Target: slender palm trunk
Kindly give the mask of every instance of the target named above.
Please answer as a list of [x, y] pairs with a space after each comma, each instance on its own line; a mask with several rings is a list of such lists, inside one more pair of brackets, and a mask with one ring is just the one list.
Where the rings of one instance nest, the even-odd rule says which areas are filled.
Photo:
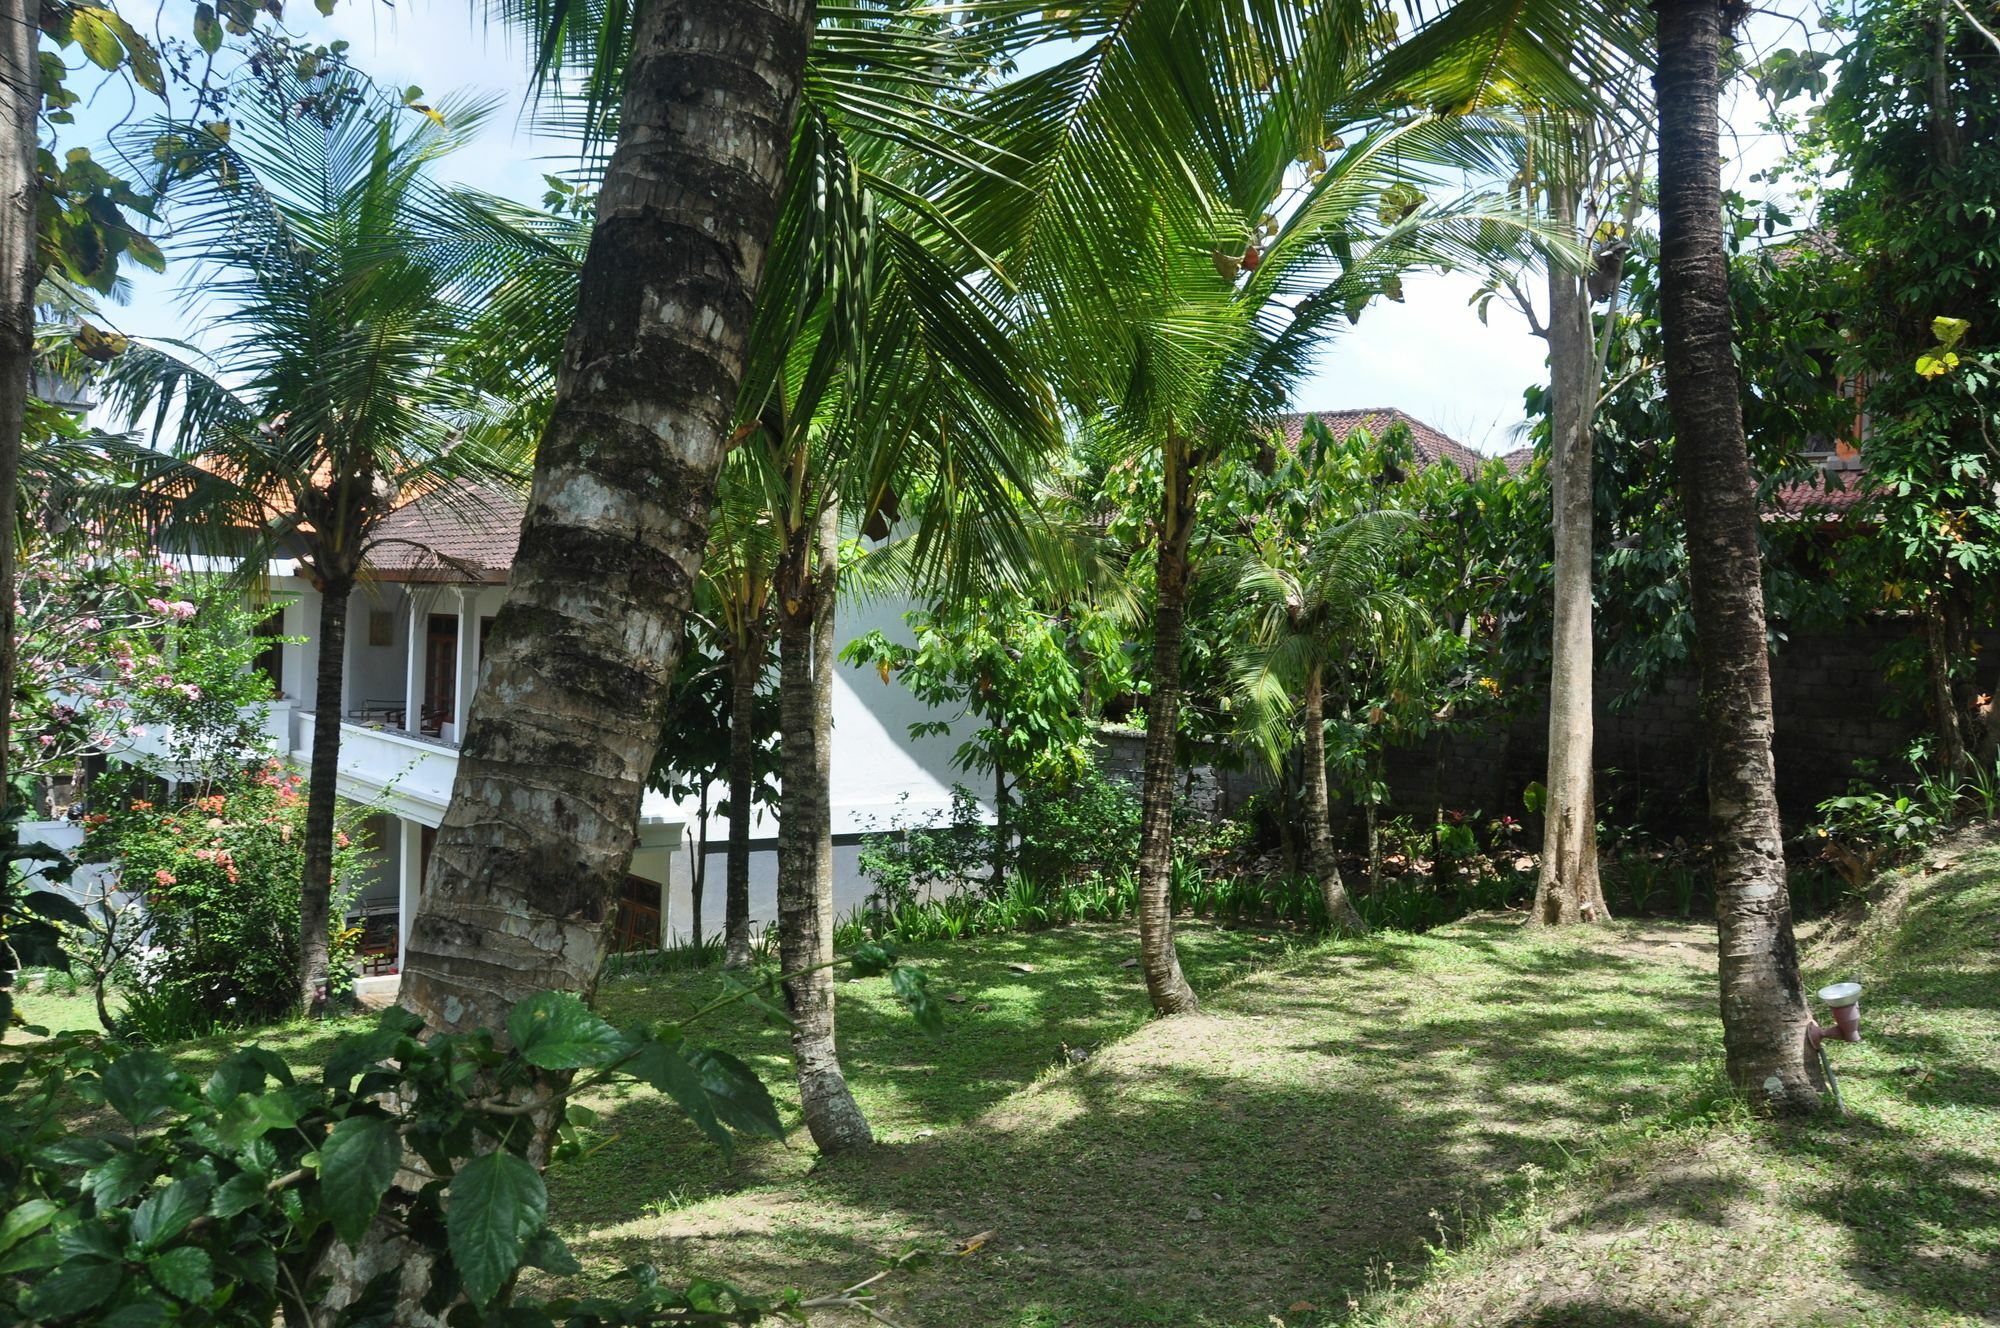
[[1304, 688], [1303, 705], [1306, 816], [1311, 867], [1322, 893], [1330, 929], [1358, 936], [1369, 929], [1352, 904], [1340, 874], [1331, 823], [1330, 797], [1326, 769], [1323, 669], [1317, 661], [1308, 667]]
[[751, 965], [749, 902], [749, 871], [751, 810], [755, 794], [756, 741], [754, 707], [764, 656], [764, 637], [761, 625], [751, 624], [731, 655], [732, 700], [728, 772], [730, 811], [725, 890], [725, 969], [745, 969]]
[[[1531, 921], [1553, 925], [1609, 920], [1598, 871], [1594, 790], [1592, 567], [1593, 520], [1593, 420], [1598, 373], [1589, 294], [1583, 278], [1550, 263], [1548, 278], [1550, 304], [1547, 334], [1551, 372], [1551, 468], [1555, 552], [1553, 572], [1553, 624], [1544, 843]], [[1551, 211], [1568, 218], [1578, 212], [1575, 184], [1556, 187]]]
[[1722, 221], [1718, 135], [1719, 62], [1725, 31], [1724, 0], [1662, 0], [1658, 6], [1662, 313], [1666, 340], [1666, 385], [1676, 440], [1701, 670], [1701, 698], [1716, 878], [1722, 1016], [1727, 1064], [1732, 1081], [1754, 1102], [1780, 1112], [1806, 1112], [1819, 1106], [1821, 1084], [1806, 1047], [1807, 1010], [1801, 985], [1785, 873], [1771, 746], [1773, 726], [1755, 494], [1750, 474], [1733, 349]]
[[690, 889], [691, 911], [690, 933], [692, 946], [698, 954], [702, 941], [702, 927], [706, 874], [710, 789], [710, 783], [705, 779], [700, 788], [694, 859], [690, 871]]
[[[829, 1155], [872, 1144], [872, 1133], [846, 1085], [836, 1051], [833, 977], [823, 965], [832, 959], [832, 860], [829, 800], [833, 606], [837, 574], [837, 529], [829, 512], [815, 534], [819, 563], [808, 588], [800, 575], [789, 582], [800, 590], [780, 607], [780, 652], [782, 793], [779, 830], [778, 897], [781, 967], [789, 975], [783, 990], [794, 1027], [792, 1045], [805, 1125], [821, 1153]], [[803, 562], [803, 538], [794, 541]]]
[[1139, 910], [1142, 967], [1155, 1012], [1161, 1016], [1197, 1012], [1199, 1002], [1181, 970], [1173, 937], [1171, 892], [1176, 730], [1181, 685], [1181, 654], [1189, 576], [1188, 553], [1192, 531], [1192, 476], [1184, 440], [1170, 438], [1164, 450], [1164, 493], [1160, 528], [1152, 662], [1143, 773], [1141, 834], [1139, 858]]
[[591, 992], [603, 953], [604, 932], [636, 844], [637, 813], [663, 721], [743, 365], [754, 300], [776, 219], [813, 14], [811, 0], [661, 0], [638, 9], [617, 145], [606, 171], [552, 416], [538, 448], [532, 492], [504, 606], [496, 619], [420, 912], [410, 935], [401, 1001], [439, 1031], [500, 1026], [514, 1001], [546, 988]]
[[[36, 158], [41, 85], [37, 62], [38, 28], [35, 9], [20, 0], [0, 0], [0, 537], [0, 699], [13, 697], [16, 662], [15, 629], [15, 526], [20, 452], [33, 363], [34, 297], [39, 278], [37, 257], [38, 205]], [[11, 703], [0, 706], [0, 790], [6, 790], [11, 736]]]
[[353, 582], [348, 576], [338, 575], [321, 581], [314, 733], [309, 768], [300, 909], [300, 975], [302, 1008], [312, 1011], [328, 990], [330, 914], [345, 657], [345, 640]]

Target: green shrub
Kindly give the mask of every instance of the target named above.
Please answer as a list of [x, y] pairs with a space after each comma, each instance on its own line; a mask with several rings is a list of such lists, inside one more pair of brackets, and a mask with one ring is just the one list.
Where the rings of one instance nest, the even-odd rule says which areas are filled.
[[[305, 800], [300, 776], [286, 773], [273, 762], [226, 790], [170, 807], [128, 796], [132, 784], [117, 775], [102, 781], [92, 800], [116, 809], [89, 817], [84, 856], [117, 865], [125, 890], [143, 896], [147, 941], [121, 974], [130, 1032], [157, 1043], [282, 1018], [297, 1008], [299, 975], [299, 903], [304, 864]], [[346, 905], [360, 889], [364, 852], [343, 828], [336, 837], [330, 966], [336, 997], [350, 990], [355, 936], [344, 924]]]
[[1018, 836], [1015, 857], [1018, 872], [1036, 881], [1060, 881], [1127, 869], [1137, 861], [1141, 807], [1138, 793], [1126, 782], [1106, 777], [1093, 763], [1071, 780], [1061, 783], [1036, 783], [1023, 787], [1014, 811], [1014, 827]]

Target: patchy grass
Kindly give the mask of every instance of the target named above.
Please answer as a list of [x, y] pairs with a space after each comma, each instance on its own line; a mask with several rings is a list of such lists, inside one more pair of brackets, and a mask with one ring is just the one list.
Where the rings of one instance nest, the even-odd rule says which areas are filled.
[[[950, 1032], [932, 1040], [913, 1030], [878, 979], [841, 986], [842, 1060], [883, 1145], [868, 1156], [817, 1163], [804, 1135], [724, 1160], [643, 1089], [599, 1104], [615, 1141], [551, 1173], [553, 1212], [592, 1274], [651, 1260], [670, 1272], [821, 1291], [854, 1281], [912, 1242], [940, 1246], [985, 1230], [997, 1233], [978, 1254], [894, 1279], [886, 1312], [913, 1325], [1256, 1325], [1336, 1322], [1372, 1282], [1421, 1267], [1432, 1242], [1511, 1200], [1527, 1178], [1562, 1167], [1602, 1130], [1673, 1109], [1707, 1076], [1713, 943], [1696, 928], [1621, 926], [1577, 936], [1522, 932], [1515, 921], [1484, 919], [1419, 937], [1394, 934], [1315, 947], [1225, 985], [1253, 944], [1242, 934], [1186, 927], [1182, 950], [1209, 1006], [1200, 1018], [1150, 1023], [1129, 929], [1105, 926], [979, 939], [919, 956], [941, 986], [968, 996]], [[607, 990], [609, 1014], [673, 1016], [704, 989], [677, 976]], [[771, 1083], [789, 1082], [782, 1035], [742, 1030]], [[1069, 1066], [1063, 1047], [1094, 1049], [1084, 1064]]]
[[[840, 984], [842, 1059], [882, 1144], [867, 1156], [819, 1162], [802, 1132], [724, 1157], [649, 1089], [602, 1094], [597, 1148], [550, 1171], [553, 1214], [594, 1281], [635, 1261], [769, 1289], [830, 1290], [865, 1277], [902, 1249], [993, 1233], [979, 1252], [891, 1277], [881, 1309], [907, 1328], [1105, 1328], [1152, 1324], [1207, 1328], [1528, 1328], [1694, 1328], [1698, 1325], [1964, 1325], [2000, 1322], [2000, 839], [1944, 849], [1890, 885], [1865, 917], [1822, 926], [1809, 943], [1809, 982], [1863, 979], [1866, 1044], [1834, 1047], [1851, 1115], [1788, 1128], [1746, 1118], [1719, 1088], [1712, 926], [1632, 923], [1558, 934], [1520, 929], [1516, 918], [1477, 918], [1421, 936], [1390, 934], [1295, 949], [1287, 938], [1183, 922], [1182, 956], [1207, 1005], [1201, 1017], [1151, 1022], [1129, 927], [1102, 925], [979, 938], [911, 953], [954, 1002], [947, 1034], [924, 1036], [878, 978]], [[599, 1003], [613, 1020], [684, 1018], [717, 990], [713, 972], [636, 977], [607, 985]], [[788, 1123], [798, 1122], [785, 1036], [739, 1007], [698, 1035], [743, 1053], [772, 1085]], [[353, 1023], [296, 1024], [257, 1035], [297, 1065], [313, 1065]], [[217, 1057], [229, 1038], [172, 1049], [189, 1070]]]
[[1828, 926], [1807, 948], [1809, 986], [1855, 976], [1864, 982], [1864, 1044], [1831, 1048], [1849, 1115], [1790, 1126], [1752, 1120], [1721, 1106], [1707, 1118], [1625, 1141], [1565, 1186], [1522, 1203], [1464, 1249], [1441, 1258], [1430, 1281], [1406, 1294], [1378, 1297], [1365, 1321], [1380, 1328], [1456, 1325], [1675, 1328], [1715, 1325], [1967, 1325], [2000, 1323], [2000, 995], [2000, 847], [1990, 837], [1962, 840], [1888, 882], [1864, 915]]

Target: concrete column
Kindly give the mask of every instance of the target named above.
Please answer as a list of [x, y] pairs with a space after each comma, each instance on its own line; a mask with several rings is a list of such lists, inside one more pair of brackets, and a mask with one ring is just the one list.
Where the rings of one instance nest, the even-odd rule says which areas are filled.
[[419, 597], [413, 588], [406, 590], [408, 609], [408, 633], [405, 701], [405, 730], [415, 735], [421, 732], [421, 709], [423, 702], [424, 679], [423, 675], [426, 623], [420, 610]]
[[423, 826], [412, 820], [392, 817], [399, 829], [399, 893], [397, 967], [399, 975], [404, 968], [404, 952], [419, 902], [421, 890], [421, 844]]
[[458, 615], [458, 630], [455, 695], [453, 721], [455, 742], [463, 742], [469, 715], [471, 699], [477, 680], [477, 652], [479, 587], [456, 587]]

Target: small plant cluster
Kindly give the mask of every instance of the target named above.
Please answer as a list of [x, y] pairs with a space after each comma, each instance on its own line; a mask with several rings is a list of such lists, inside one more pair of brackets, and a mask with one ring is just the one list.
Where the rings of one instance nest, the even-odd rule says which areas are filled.
[[[157, 1044], [282, 1018], [296, 1009], [299, 980], [299, 883], [302, 877], [305, 812], [303, 779], [273, 761], [219, 791], [167, 806], [136, 795], [146, 782], [126, 773], [100, 779], [92, 800], [108, 810], [88, 814], [81, 858], [113, 865], [121, 894], [97, 902], [80, 946], [85, 965], [119, 987], [127, 1003], [118, 1030]], [[352, 985], [351, 959], [358, 936], [344, 922], [346, 906], [360, 888], [367, 857], [352, 823], [336, 834], [331, 970], [339, 997]]]
[[1107, 873], [1136, 860], [1140, 818], [1139, 800], [1130, 787], [1087, 764], [1078, 775], [1058, 781], [1034, 781], [1018, 788], [1011, 810], [1007, 845], [996, 845], [997, 826], [989, 822], [976, 794], [962, 785], [954, 785], [949, 817], [942, 825], [900, 824], [866, 836], [859, 858], [860, 871], [875, 885], [873, 909], [893, 913], [916, 903], [931, 903], [974, 883], [998, 894], [993, 865], [999, 862], [1004, 876], [1016, 873], [1038, 881], [1078, 880]]
[[[489, 1031], [425, 1038], [418, 1018], [397, 1008], [337, 1045], [316, 1082], [300, 1079], [270, 1050], [245, 1046], [199, 1083], [153, 1050], [67, 1034], [0, 1064], [0, 1322], [229, 1325], [393, 1323], [400, 1320], [399, 1287], [407, 1264], [428, 1266], [422, 1309], [458, 1324], [540, 1328], [690, 1322], [750, 1323], [810, 1306], [796, 1292], [764, 1297], [718, 1281], [668, 1285], [648, 1266], [627, 1270], [616, 1295], [534, 1301], [515, 1292], [523, 1269], [582, 1272], [549, 1223], [546, 1189], [535, 1156], [578, 1154], [594, 1116], [575, 1097], [613, 1082], [651, 1084], [726, 1151], [734, 1135], [783, 1136], [774, 1103], [752, 1070], [720, 1047], [693, 1045], [681, 1024], [616, 1029], [569, 994], [543, 993], [518, 1003], [507, 1018], [504, 1041]], [[856, 974], [886, 974], [922, 1024], [942, 1023], [920, 973], [897, 965], [893, 950], [870, 944], [849, 958]], [[393, 1241], [396, 1255], [339, 1310], [327, 1308], [339, 1250]], [[764, 989], [725, 977], [725, 992], [688, 1023], [739, 1000], [783, 1019]], [[76, 1131], [68, 1120], [78, 1101], [116, 1114], [94, 1130]]]
[[1983, 808], [1986, 819], [1992, 819], [1997, 797], [1991, 777], [1960, 785], [1935, 774], [1911, 786], [1878, 789], [1862, 778], [1851, 782], [1848, 793], [1822, 801], [1817, 807], [1819, 818], [1807, 833], [1820, 842], [1820, 858], [1833, 869], [1851, 892], [1865, 889], [1879, 870], [1913, 855], [1975, 808]]

